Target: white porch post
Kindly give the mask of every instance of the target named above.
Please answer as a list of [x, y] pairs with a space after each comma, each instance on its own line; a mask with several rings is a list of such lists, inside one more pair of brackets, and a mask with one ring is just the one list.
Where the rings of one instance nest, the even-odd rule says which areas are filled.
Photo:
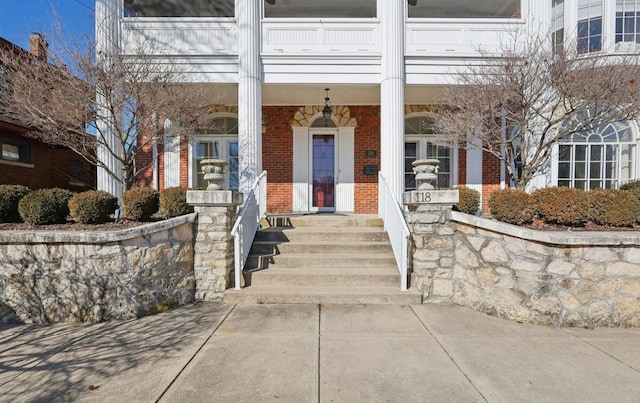
[[262, 104], [261, 93], [262, 78], [261, 74], [260, 45], [261, 30], [260, 21], [260, 0], [236, 0], [239, 26], [239, 70], [238, 93], [238, 107], [239, 129], [238, 137], [239, 153], [239, 191], [247, 193], [254, 181], [262, 170], [262, 121], [261, 108]]
[[393, 195], [401, 204], [404, 185], [403, 165], [404, 155], [404, 27], [404, 8], [407, 3], [403, 1], [381, 1], [379, 12], [382, 29], [382, 70], [381, 93], [381, 172], [387, 179]]
[[[122, 164], [115, 156], [121, 154], [121, 145], [113, 129], [119, 116], [113, 116], [105, 107], [105, 100], [98, 89], [96, 96], [99, 117], [97, 123], [99, 130], [98, 136], [103, 135], [97, 139], [100, 143], [97, 150], [98, 159], [108, 168], [97, 167], [97, 189], [109, 192], [118, 198], [122, 196], [123, 188], [120, 180], [122, 176]], [[108, 59], [118, 48], [118, 41], [120, 36], [119, 25], [121, 10], [121, 2], [113, 0], [95, 0], [95, 21], [96, 53], [104, 56], [97, 62], [108, 63]], [[107, 170], [112, 172], [115, 176], [108, 174]]]

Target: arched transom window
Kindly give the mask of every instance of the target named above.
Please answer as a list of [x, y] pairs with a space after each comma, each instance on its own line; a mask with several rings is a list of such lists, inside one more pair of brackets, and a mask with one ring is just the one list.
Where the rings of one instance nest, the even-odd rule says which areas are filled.
[[637, 147], [634, 128], [630, 122], [615, 122], [590, 131], [574, 134], [562, 140], [558, 147], [558, 186], [565, 186], [578, 188], [586, 190], [600, 188], [616, 188], [625, 183], [635, 179]]

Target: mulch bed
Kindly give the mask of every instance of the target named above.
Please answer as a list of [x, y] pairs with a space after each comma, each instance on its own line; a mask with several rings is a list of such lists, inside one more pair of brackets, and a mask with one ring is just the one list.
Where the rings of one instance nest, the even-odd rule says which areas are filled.
[[125, 219], [116, 222], [111, 222], [100, 224], [84, 224], [75, 222], [70, 220], [63, 224], [39, 225], [33, 225], [22, 223], [0, 223], [0, 231], [115, 231], [140, 226], [152, 222], [159, 221], [162, 219], [158, 219], [149, 221], [137, 221]]

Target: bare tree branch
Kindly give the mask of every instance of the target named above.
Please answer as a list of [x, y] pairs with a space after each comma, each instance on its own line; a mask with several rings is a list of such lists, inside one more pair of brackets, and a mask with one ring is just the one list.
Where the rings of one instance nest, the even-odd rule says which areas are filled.
[[[153, 129], [151, 118], [152, 113], [162, 119], [167, 118], [177, 123], [172, 127], [172, 136], [181, 137], [195, 134], [198, 128], [205, 127], [211, 123], [211, 107], [216, 104], [215, 93], [211, 87], [189, 83], [189, 72], [179, 64], [168, 62], [166, 55], [161, 55], [148, 43], [142, 43], [133, 51], [129, 49], [127, 53], [116, 46], [109, 54], [96, 54], [94, 44], [88, 42], [71, 44], [60, 35], [55, 52], [50, 52], [48, 61], [17, 48], [0, 51], [0, 65], [6, 78], [0, 81], [0, 93], [4, 95], [0, 105], [0, 118], [10, 120], [30, 129], [29, 135], [50, 144], [68, 147], [90, 163], [104, 169], [115, 181], [121, 181], [125, 190], [130, 188], [137, 174], [149, 166], [136, 166], [136, 156], [147, 144], [164, 142], [164, 133]], [[122, 165], [122, 172], [113, 172], [96, 151], [98, 146]], [[117, 147], [112, 147], [107, 139], [115, 135]]]
[[481, 149], [496, 157], [505, 167], [510, 180], [518, 188], [525, 188], [549, 159], [554, 145], [567, 136], [608, 124], [637, 118], [640, 113], [639, 85], [640, 65], [638, 56], [597, 56], [577, 54], [575, 45], [565, 44], [565, 49], [552, 49], [551, 36], [544, 33], [529, 34], [523, 29], [516, 29], [499, 47], [498, 53], [483, 53], [485, 62], [469, 66], [457, 75], [456, 82], [446, 88], [439, 102], [444, 106], [433, 109], [432, 115], [436, 133], [441, 133], [436, 139], [437, 143], [464, 148]]

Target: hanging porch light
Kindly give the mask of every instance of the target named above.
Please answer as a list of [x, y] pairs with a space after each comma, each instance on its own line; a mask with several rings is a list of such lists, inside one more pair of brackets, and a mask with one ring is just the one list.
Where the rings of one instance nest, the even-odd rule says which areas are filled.
[[329, 121], [331, 120], [331, 116], [332, 110], [329, 100], [330, 100], [329, 95], [329, 88], [325, 88], [325, 102], [324, 107], [322, 111], [323, 117], [325, 122], [325, 126], [327, 126]]

